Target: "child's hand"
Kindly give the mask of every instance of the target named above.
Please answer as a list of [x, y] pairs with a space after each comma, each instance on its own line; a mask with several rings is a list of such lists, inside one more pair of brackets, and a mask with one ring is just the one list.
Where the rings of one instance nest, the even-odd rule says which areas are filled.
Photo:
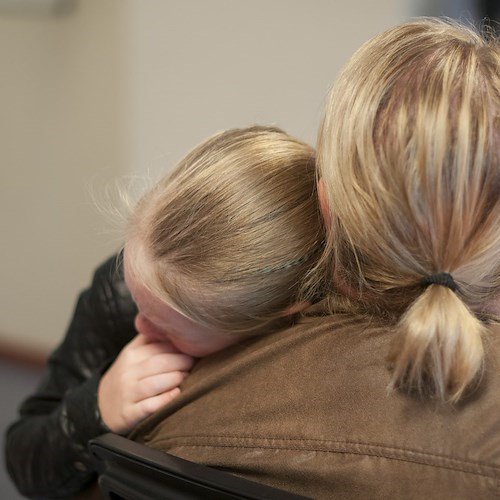
[[138, 423], [177, 396], [181, 392], [178, 387], [194, 364], [194, 358], [178, 352], [168, 340], [158, 342], [149, 340], [139, 333], [133, 340], [126, 345], [117, 358], [101, 379], [98, 390], [98, 404], [102, 419], [112, 432], [123, 434], [129, 431]]

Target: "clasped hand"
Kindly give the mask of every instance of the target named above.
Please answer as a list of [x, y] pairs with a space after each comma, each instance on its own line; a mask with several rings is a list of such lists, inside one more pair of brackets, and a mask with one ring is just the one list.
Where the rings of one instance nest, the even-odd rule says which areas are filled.
[[180, 392], [179, 386], [193, 366], [195, 360], [190, 356], [181, 353], [167, 340], [152, 340], [139, 333], [131, 342], [125, 346], [114, 362], [103, 376], [98, 389], [98, 404], [102, 419], [111, 431], [120, 434], [125, 434], [142, 420], [153, 413], [176, 397]]

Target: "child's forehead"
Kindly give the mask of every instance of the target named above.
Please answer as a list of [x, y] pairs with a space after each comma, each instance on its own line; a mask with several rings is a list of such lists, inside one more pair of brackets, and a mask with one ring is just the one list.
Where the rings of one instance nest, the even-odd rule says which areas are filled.
[[132, 263], [133, 259], [142, 258], [134, 251], [124, 251], [124, 274], [125, 282], [140, 312], [151, 320], [154, 320], [159, 323], [164, 321], [166, 317], [182, 317], [188, 319], [185, 315], [160, 298], [151, 291], [143, 280], [138, 278], [138, 274], [135, 270], [135, 266]]
[[146, 271], [144, 265], [145, 260], [144, 251], [141, 244], [136, 241], [129, 239], [126, 243], [123, 252], [123, 266], [125, 283], [131, 292], [135, 295], [135, 292], [146, 288], [143, 281], [137, 278], [139, 276], [144, 276]]
[[132, 276], [131, 275], [128, 286], [130, 291], [140, 313], [154, 323], [158, 325], [165, 323], [167, 319], [170, 320], [174, 317], [181, 316], [180, 314], [175, 311], [167, 304], [156, 297], [154, 295], [146, 286]]
[[[139, 307], [141, 301], [142, 302], [146, 303], [153, 299], [152, 295], [141, 281], [135, 278], [137, 274], [134, 270], [130, 260], [138, 258], [135, 252], [131, 252], [130, 246], [128, 244], [125, 250], [123, 259], [124, 277], [127, 287], [131, 293], [134, 300]], [[147, 296], [151, 294], [151, 297]]]
[[130, 292], [134, 295], [132, 288], [133, 288], [133, 280], [129, 262], [130, 256], [129, 258], [129, 253], [124, 251], [123, 258], [123, 266], [124, 280]]

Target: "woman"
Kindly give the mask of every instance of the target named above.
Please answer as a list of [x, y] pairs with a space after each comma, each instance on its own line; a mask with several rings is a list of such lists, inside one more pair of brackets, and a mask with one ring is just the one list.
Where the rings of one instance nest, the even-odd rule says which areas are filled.
[[319, 195], [328, 236], [326, 249], [314, 272], [308, 276], [306, 289], [322, 289], [328, 299], [312, 308], [300, 324], [278, 334], [252, 341], [224, 363], [219, 355], [201, 361], [186, 381], [181, 396], [137, 428], [132, 437], [150, 446], [314, 498], [498, 498], [500, 481], [500, 191], [500, 49], [497, 39], [485, 39], [473, 30], [446, 20], [421, 19], [398, 26], [374, 38], [356, 52], [331, 90], [319, 136]]
[[435, 396], [443, 401], [457, 402], [479, 382], [484, 362], [483, 343], [491, 332], [488, 323], [496, 317], [500, 300], [500, 210], [499, 47], [492, 39], [490, 45], [471, 31], [444, 21], [422, 21], [405, 25], [380, 36], [360, 50], [354, 57], [331, 92], [319, 140], [319, 170], [323, 211], [330, 222], [328, 247], [321, 262], [344, 293], [370, 309], [372, 304], [383, 314], [395, 318], [397, 331], [390, 359], [393, 374], [390, 386]]

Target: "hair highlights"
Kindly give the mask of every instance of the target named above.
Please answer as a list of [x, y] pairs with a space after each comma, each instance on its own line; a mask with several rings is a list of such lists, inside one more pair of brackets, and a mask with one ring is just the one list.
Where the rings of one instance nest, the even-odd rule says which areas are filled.
[[[488, 306], [500, 293], [500, 52], [498, 40], [481, 36], [474, 30], [448, 20], [421, 19], [394, 28], [374, 38], [359, 49], [345, 68], [331, 92], [319, 136], [318, 149], [319, 174], [324, 184], [331, 217], [326, 249], [318, 269], [328, 272], [364, 304], [375, 303], [382, 312], [399, 319], [394, 347], [390, 355], [393, 372], [392, 386], [437, 394], [441, 399], [456, 401], [480, 374], [483, 360], [482, 338], [488, 326], [478, 318], [494, 316]], [[437, 273], [450, 273], [460, 288], [456, 292], [439, 285], [420, 287], [421, 278]]]

